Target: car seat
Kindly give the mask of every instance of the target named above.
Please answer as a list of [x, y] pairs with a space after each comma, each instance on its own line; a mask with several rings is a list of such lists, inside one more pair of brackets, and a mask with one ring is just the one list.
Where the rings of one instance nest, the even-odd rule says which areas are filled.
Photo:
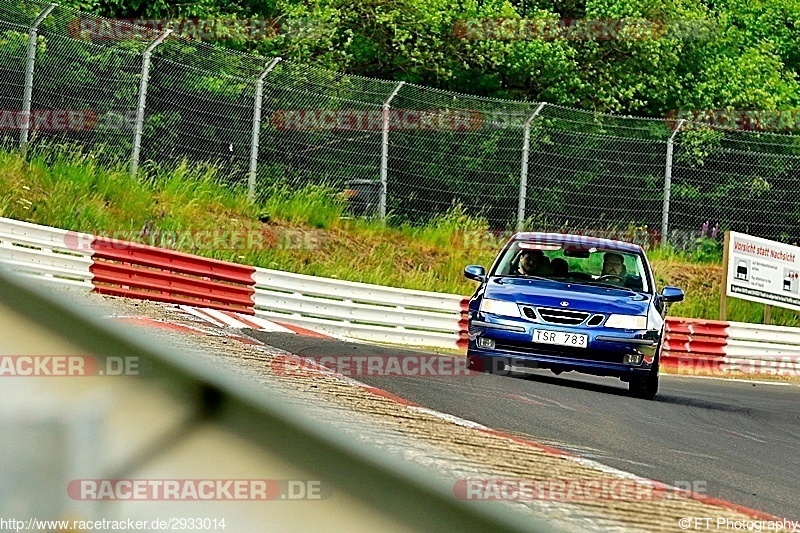
[[550, 264], [551, 271], [553, 277], [561, 278], [565, 278], [569, 276], [569, 266], [566, 260], [559, 258], [554, 258]]
[[539, 276], [550, 276], [551, 274], [550, 258], [546, 256], [543, 256], [540, 263], [537, 266], [536, 270], [534, 271], [534, 275]]

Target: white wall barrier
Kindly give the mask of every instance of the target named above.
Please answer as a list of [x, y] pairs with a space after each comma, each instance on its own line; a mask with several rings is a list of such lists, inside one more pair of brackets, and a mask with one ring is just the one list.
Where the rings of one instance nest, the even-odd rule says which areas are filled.
[[21, 275], [53, 284], [88, 290], [93, 288], [90, 268], [93, 263], [91, 246], [82, 246], [87, 242], [91, 242], [92, 236], [55, 228], [4, 218], [0, 218], [0, 265]]
[[738, 345], [740, 342], [742, 346], [762, 345], [766, 347], [766, 344], [777, 345], [788, 352], [795, 352], [800, 354], [800, 328], [790, 328], [779, 326], [737, 322], [729, 322], [728, 333], [729, 345]]
[[457, 295], [401, 289], [256, 268], [254, 301], [257, 315], [276, 320], [295, 324], [328, 334], [378, 342], [465, 350], [467, 341], [466, 311], [467, 299]]

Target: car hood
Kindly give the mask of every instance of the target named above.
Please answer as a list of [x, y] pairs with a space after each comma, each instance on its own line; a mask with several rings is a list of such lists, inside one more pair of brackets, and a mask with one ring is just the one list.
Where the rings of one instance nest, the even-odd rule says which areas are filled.
[[[646, 314], [651, 297], [646, 294], [616, 288], [567, 283], [543, 279], [500, 277], [489, 278], [485, 288], [484, 298], [511, 301], [521, 304], [573, 310], [637, 315]], [[561, 302], [568, 302], [568, 306], [564, 307]]]

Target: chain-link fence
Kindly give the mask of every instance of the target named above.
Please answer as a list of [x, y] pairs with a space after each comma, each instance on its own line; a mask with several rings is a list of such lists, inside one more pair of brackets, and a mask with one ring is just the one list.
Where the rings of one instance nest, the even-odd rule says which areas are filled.
[[35, 0], [0, 0], [0, 140], [6, 148], [25, 148], [38, 143], [77, 144], [104, 160], [128, 164], [134, 174], [140, 164], [176, 165], [183, 161], [212, 165], [221, 180], [246, 187], [255, 197], [277, 183], [297, 187], [312, 183], [349, 191], [354, 215], [386, 216], [398, 222], [419, 223], [458, 207], [468, 215], [485, 217], [493, 229], [526, 229], [583, 232], [653, 241], [667, 240], [680, 247], [692, 243], [703, 223], [785, 241], [800, 241], [800, 136], [725, 129], [699, 121], [621, 117], [539, 103], [481, 98], [396, 82], [345, 75], [287, 61], [244, 54], [183, 36], [167, 36], [163, 28], [137, 27], [128, 22], [103, 19]]

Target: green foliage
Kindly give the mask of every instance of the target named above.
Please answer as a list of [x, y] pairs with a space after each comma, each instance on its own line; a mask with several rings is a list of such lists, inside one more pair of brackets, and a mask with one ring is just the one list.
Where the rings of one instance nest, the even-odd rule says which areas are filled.
[[[279, 109], [335, 107], [345, 101], [381, 102], [393, 85], [339, 75], [344, 72], [409, 81], [480, 95], [540, 99], [597, 111], [617, 111], [663, 116], [665, 110], [750, 107], [785, 109], [799, 105], [800, 40], [797, 1], [705, 3], [695, 0], [596, 0], [541, 3], [524, 11], [514, 1], [378, 0], [356, 3], [333, 0], [288, 1], [206, 0], [189, 4], [112, 0], [66, 4], [110, 16], [280, 18], [282, 33], [256, 41], [219, 43], [264, 55], [260, 59], [211, 48], [186, 39], [169, 39], [155, 51], [143, 136], [142, 165], [153, 159], [168, 169], [186, 159], [214, 164], [216, 179], [240, 183], [246, 177], [254, 79], [270, 55], [288, 58], [269, 76], [262, 122], [258, 183], [304, 184], [325, 181], [334, 197], [348, 179], [377, 177], [377, 164], [359, 156], [379, 153], [378, 136], [365, 141], [354, 158], [352, 132], [283, 131], [269, 123]], [[633, 121], [548, 106], [531, 126], [526, 227], [538, 229], [603, 229], [622, 222], [657, 227], [663, 200], [663, 142], [672, 133], [665, 120]], [[476, 135], [473, 130], [392, 132], [388, 207], [396, 222], [424, 223], [453, 205], [461, 205], [464, 215], [484, 218], [493, 230], [516, 227], [513, 208], [518, 192], [521, 127], [495, 128], [484, 123]], [[754, 205], [794, 205], [800, 143], [753, 134], [739, 138], [708, 128], [686, 126], [676, 138], [672, 186], [671, 226], [696, 227], [704, 220], [736, 221], [738, 228], [772, 238], [779, 231], [795, 239], [800, 211], [784, 222]], [[128, 41], [98, 43], [57, 37], [67, 16], [46, 19], [39, 37], [35, 94], [47, 95], [49, 106], [96, 110], [100, 116], [121, 116], [135, 108], [143, 43]], [[486, 39], [463, 39], [455, 29], [461, 21], [500, 18], [513, 20], [576, 17], [638, 21], [615, 39], [520, 39], [507, 31]], [[391, 104], [400, 108], [471, 106], [484, 117], [506, 105], [446, 96], [406, 85]], [[90, 135], [75, 135], [88, 145], [112, 147], [97, 153], [103, 163], [129, 156], [133, 134], [100, 124]], [[0, 32], [0, 59], [21, 66], [27, 35], [17, 31]], [[302, 210], [297, 199], [297, 220], [328, 228], [341, 211]], [[18, 102], [19, 86], [10, 83], [0, 90], [0, 97]], [[293, 195], [275, 192], [281, 209], [296, 202]], [[636, 191], [625, 203], [605, 202], [623, 191]], [[29, 20], [34, 11], [0, 15]], [[575, 228], [576, 219], [587, 220], [588, 228]], [[519, 113], [528, 117], [535, 105]]]
[[703, 236], [702, 236], [696, 240], [694, 249], [690, 255], [691, 259], [697, 262], [706, 263], [718, 263], [722, 260], [723, 248], [718, 240]]
[[[64, 5], [107, 16], [126, 17], [223, 17], [277, 20], [282, 30], [263, 39], [226, 41], [226, 46], [356, 74], [412, 82], [467, 93], [499, 97], [515, 97], [614, 112], [637, 112], [659, 117], [671, 109], [699, 109], [740, 108], [785, 109], [800, 105], [800, 91], [796, 74], [800, 69], [800, 11], [796, 0], [751, 1], [741, 0], [710, 4], [696, 0], [648, 1], [599, 0], [541, 3], [535, 8], [524, 2], [433, 0], [371, 0], [359, 3], [328, 0], [255, 2], [251, 0], [204, 0], [187, 4], [173, 4], [165, 1], [69, 0]], [[553, 20], [562, 17], [626, 21], [613, 38], [544, 38], [507, 28], [481, 38], [465, 38], [456, 29], [467, 20]]]
[[281, 181], [259, 190], [259, 195], [262, 201], [262, 208], [259, 214], [259, 218], [269, 220], [276, 217], [281, 218], [291, 223], [307, 225], [317, 228], [328, 228], [341, 218], [345, 207], [345, 200], [342, 194], [327, 185], [310, 184], [298, 189], [293, 189]]
[[461, 204], [454, 205], [445, 213], [434, 217], [425, 225], [420, 227], [406, 226], [420, 241], [432, 246], [441, 247], [451, 246], [454, 239], [462, 239], [465, 243], [470, 239], [479, 239], [490, 229], [486, 218], [470, 216]]

